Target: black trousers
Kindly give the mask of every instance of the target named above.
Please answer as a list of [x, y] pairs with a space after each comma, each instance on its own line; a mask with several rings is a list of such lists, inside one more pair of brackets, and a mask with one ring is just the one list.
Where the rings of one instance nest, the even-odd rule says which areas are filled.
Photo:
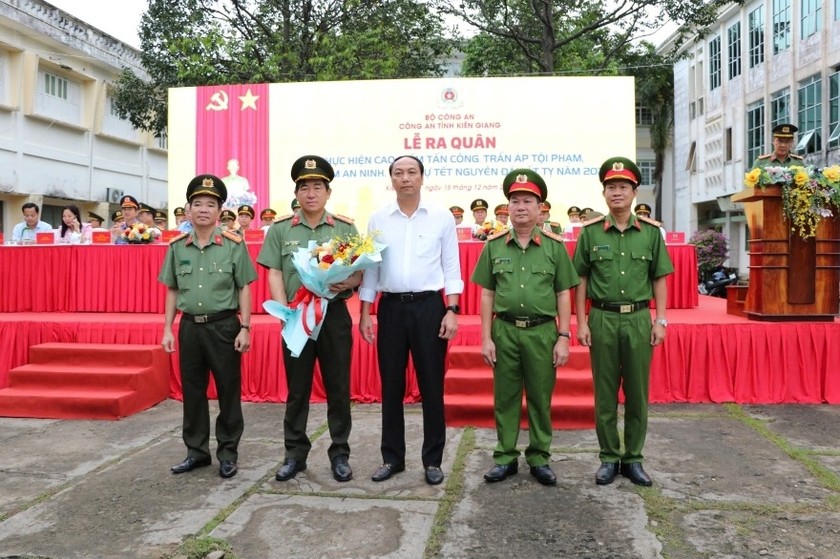
[[236, 462], [238, 458], [238, 445], [244, 430], [244, 422], [241, 405], [241, 355], [234, 347], [234, 341], [240, 330], [239, 317], [235, 314], [214, 323], [199, 324], [186, 320], [181, 320], [179, 328], [179, 360], [181, 372], [184, 411], [182, 433], [184, 442], [188, 449], [188, 456], [201, 459], [211, 456], [209, 448], [210, 422], [207, 391], [211, 370], [216, 385], [220, 410], [216, 421], [217, 459]]
[[350, 384], [350, 365], [352, 345], [352, 322], [345, 300], [334, 300], [329, 303], [327, 313], [317, 340], [308, 340], [298, 358], [293, 357], [283, 341], [283, 354], [288, 392], [284, 421], [284, 440], [286, 457], [305, 461], [311, 448], [311, 442], [306, 432], [315, 362], [317, 358], [324, 385], [328, 404], [327, 419], [332, 443], [328, 450], [330, 460], [340, 455], [350, 456], [350, 447], [348, 441], [351, 429]]
[[410, 352], [416, 372], [418, 385], [422, 400], [424, 438], [422, 448], [422, 466], [440, 466], [446, 439], [443, 394], [447, 341], [439, 337], [440, 324], [446, 312], [442, 297], [434, 296], [418, 301], [402, 303], [397, 299], [381, 297], [377, 308], [378, 333], [377, 349], [382, 389], [382, 429], [381, 450], [384, 463], [405, 464], [406, 445], [405, 440], [404, 401], [406, 386], [406, 371]]

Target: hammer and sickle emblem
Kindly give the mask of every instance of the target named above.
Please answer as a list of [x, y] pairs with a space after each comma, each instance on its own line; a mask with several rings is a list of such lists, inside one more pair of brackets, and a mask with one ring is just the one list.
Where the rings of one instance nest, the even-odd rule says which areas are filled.
[[206, 105], [206, 110], [219, 111], [223, 111], [228, 109], [228, 103], [229, 99], [227, 93], [224, 91], [217, 91], [211, 95], [210, 102]]

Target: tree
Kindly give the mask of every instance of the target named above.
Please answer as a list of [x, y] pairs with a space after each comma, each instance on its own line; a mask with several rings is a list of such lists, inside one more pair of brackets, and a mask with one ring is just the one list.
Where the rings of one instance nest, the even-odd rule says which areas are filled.
[[443, 73], [443, 62], [456, 43], [444, 35], [446, 31], [441, 15], [432, 12], [427, 4], [405, 0], [370, 2], [359, 0], [151, 0], [140, 25], [141, 61], [148, 78], [124, 69], [115, 86], [115, 105], [121, 117], [128, 118], [135, 127], [161, 133], [166, 127], [166, 92], [168, 88], [216, 84], [253, 83], [438, 76]]

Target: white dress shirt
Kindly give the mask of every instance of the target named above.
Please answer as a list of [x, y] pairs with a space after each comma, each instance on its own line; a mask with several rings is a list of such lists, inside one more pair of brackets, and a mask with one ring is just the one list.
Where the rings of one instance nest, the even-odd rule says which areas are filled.
[[424, 202], [421, 198], [418, 208], [410, 217], [403, 213], [396, 201], [373, 213], [369, 219], [368, 230], [370, 234], [377, 233], [376, 240], [387, 245], [382, 254], [382, 261], [379, 266], [365, 271], [359, 294], [361, 301], [373, 302], [377, 292], [389, 292], [393, 293], [435, 291], [443, 289], [447, 295], [463, 293], [464, 283], [461, 276], [458, 244], [454, 221], [449, 211]]

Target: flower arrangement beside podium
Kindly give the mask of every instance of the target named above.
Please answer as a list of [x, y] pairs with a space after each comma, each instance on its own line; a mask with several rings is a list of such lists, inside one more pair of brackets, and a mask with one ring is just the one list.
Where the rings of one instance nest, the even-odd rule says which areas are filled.
[[142, 223], [136, 222], [122, 232], [122, 237], [127, 243], [134, 244], [146, 244], [154, 242], [160, 235], [160, 231], [155, 228], [151, 228]]
[[754, 168], [746, 173], [744, 183], [747, 187], [764, 189], [773, 186], [781, 187], [783, 205], [785, 218], [790, 222], [790, 230], [804, 239], [814, 238], [818, 224], [824, 218], [833, 217], [840, 208], [840, 166], [835, 165], [821, 169], [810, 165], [802, 166], [778, 167], [770, 166]]

